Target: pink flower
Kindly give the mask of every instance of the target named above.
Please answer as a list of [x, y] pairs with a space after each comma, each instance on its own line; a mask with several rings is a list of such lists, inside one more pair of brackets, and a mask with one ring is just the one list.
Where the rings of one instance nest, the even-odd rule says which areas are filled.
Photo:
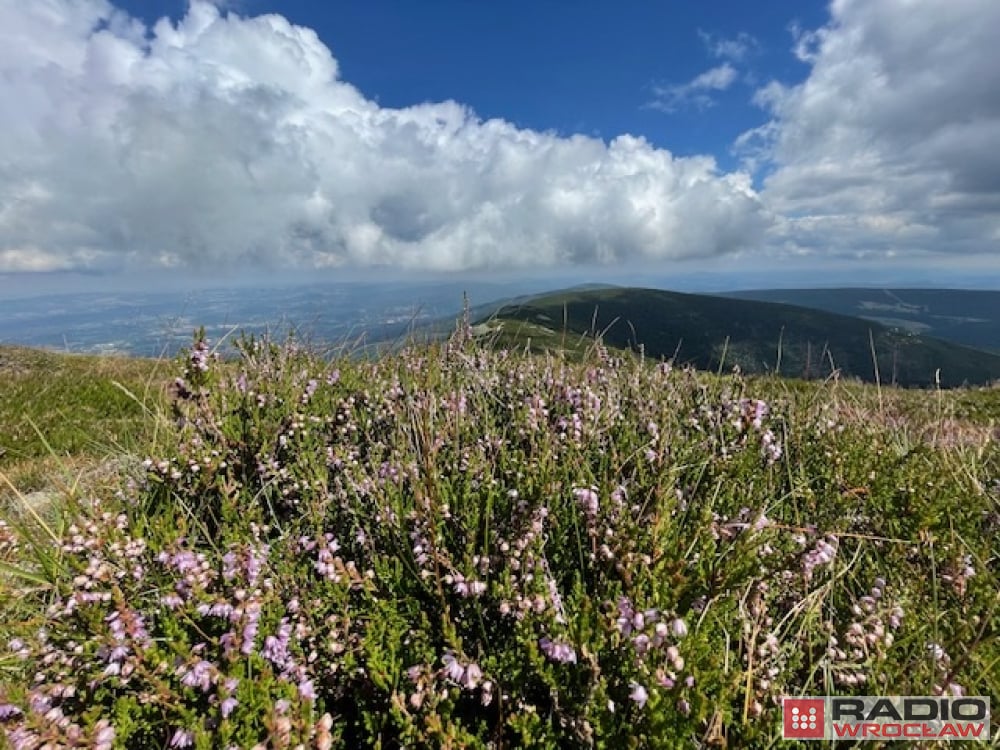
[[0, 703], [0, 721], [1, 721], [20, 716], [22, 713], [21, 709], [12, 704], [4, 703]]
[[645, 688], [640, 684], [636, 682], [631, 682], [630, 687], [632, 688], [629, 698], [638, 705], [640, 709], [644, 707], [648, 699], [648, 694]]
[[223, 718], [228, 718], [235, 709], [238, 704], [238, 700], [231, 696], [223, 700], [220, 705], [220, 711]]
[[476, 664], [471, 662], [465, 669], [465, 673], [463, 682], [463, 686], [468, 690], [472, 690], [476, 688], [482, 679], [482, 673], [481, 668]]
[[461, 683], [465, 673], [465, 668], [459, 662], [451, 652], [446, 652], [442, 659], [445, 666], [444, 671], [445, 675], [454, 682]]
[[111, 750], [115, 737], [115, 729], [105, 720], [100, 720], [96, 726], [97, 730], [94, 739], [94, 750]]
[[308, 701], [314, 701], [316, 698], [313, 681], [309, 679], [305, 679], [298, 684], [298, 691], [301, 698]]
[[599, 498], [595, 487], [588, 488], [574, 488], [573, 493], [575, 497], [585, 512], [589, 516], [596, 516], [599, 506]]
[[575, 664], [577, 661], [577, 656], [574, 649], [569, 644], [561, 642], [555, 642], [545, 636], [539, 640], [539, 645], [543, 653], [552, 661], [562, 663], [571, 663]]

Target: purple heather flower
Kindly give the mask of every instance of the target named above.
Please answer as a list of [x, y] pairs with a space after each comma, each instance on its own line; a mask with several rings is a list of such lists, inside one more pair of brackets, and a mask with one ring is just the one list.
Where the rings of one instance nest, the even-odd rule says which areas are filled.
[[307, 383], [302, 401], [306, 404], [310, 400], [315, 393], [317, 389], [319, 384], [316, 379], [310, 379]]
[[469, 588], [471, 596], [477, 597], [481, 595], [486, 591], [487, 587], [486, 583], [478, 580], [474, 580], [469, 583]]
[[304, 700], [313, 701], [317, 698], [314, 688], [313, 680], [307, 679], [303, 679], [298, 685], [299, 696]]
[[626, 501], [627, 497], [627, 490], [623, 485], [619, 485], [611, 494], [611, 498], [616, 504], [620, 506]]
[[258, 550], [252, 549], [248, 551], [245, 562], [245, 571], [248, 583], [251, 587], [255, 585], [260, 574], [269, 552], [269, 545], [262, 545]]
[[563, 642], [556, 642], [546, 637], [539, 639], [539, 645], [543, 653], [552, 661], [562, 663], [577, 663], [577, 656], [572, 646]]
[[767, 458], [768, 463], [772, 464], [778, 461], [782, 455], [782, 449], [774, 434], [771, 430], [767, 430], [762, 435], [761, 439], [763, 455]]
[[629, 697], [633, 701], [638, 705], [640, 709], [644, 707], [649, 697], [645, 687], [636, 682], [630, 682], [631, 691]]
[[276, 636], [269, 636], [265, 639], [264, 646], [261, 653], [267, 659], [277, 666], [282, 667], [286, 666], [290, 658], [288, 651], [288, 646], [291, 635], [291, 627], [287, 618], [282, 618], [279, 624], [278, 632]]
[[804, 576], [807, 581], [811, 580], [814, 568], [831, 563], [836, 555], [838, 542], [837, 538], [831, 535], [826, 539], [818, 539], [813, 549], [806, 553], [802, 563]]
[[221, 716], [224, 718], [228, 718], [235, 709], [238, 704], [238, 700], [231, 696], [229, 696], [221, 702], [220, 707]]
[[675, 618], [671, 624], [671, 629], [674, 635], [679, 638], [686, 636], [688, 632], [688, 628], [684, 620], [680, 618]]
[[480, 667], [474, 663], [470, 663], [465, 669], [464, 679], [462, 684], [466, 689], [471, 690], [475, 689], [481, 681], [483, 675]]
[[184, 748], [192, 746], [194, 740], [192, 732], [185, 730], [177, 729], [174, 733], [169, 743], [170, 747], [177, 748]]
[[442, 659], [445, 666], [444, 670], [446, 676], [454, 682], [459, 683], [461, 682], [465, 673], [465, 668], [462, 666], [451, 652], [446, 652]]
[[169, 609], [174, 609], [181, 606], [184, 602], [183, 598], [179, 595], [175, 593], [172, 593], [161, 596], [160, 601], [161, 604]]
[[616, 621], [619, 632], [626, 636], [630, 634], [635, 627], [637, 622], [641, 622], [644, 626], [644, 615], [636, 613], [632, 604], [627, 597], [621, 596], [618, 601], [619, 616]]
[[20, 708], [12, 704], [4, 703], [0, 703], [0, 721], [2, 721], [22, 715], [22, 712]]
[[231, 551], [225, 554], [222, 559], [223, 565], [222, 575], [224, 579], [228, 581], [233, 579], [235, 577], [237, 570], [237, 555]]
[[93, 750], [110, 750], [113, 746], [115, 735], [114, 727], [109, 724], [106, 720], [102, 720], [96, 725], [97, 731], [94, 738]]
[[200, 660], [190, 667], [181, 667], [178, 671], [182, 684], [189, 687], [196, 687], [206, 692], [210, 689], [213, 681], [213, 676], [214, 664], [204, 660]]
[[243, 630], [241, 652], [248, 656], [253, 653], [255, 640], [258, 632], [260, 612], [261, 608], [259, 603], [255, 602], [251, 602], [246, 609], [246, 621]]
[[897, 629], [900, 627], [904, 613], [901, 607], [895, 606], [890, 614], [889, 621], [890, 627]]
[[585, 512], [589, 516], [596, 516], [599, 506], [599, 499], [596, 488], [591, 487], [589, 488], [574, 488], [573, 493], [575, 497]]
[[202, 372], [207, 372], [209, 368], [209, 348], [207, 343], [203, 340], [198, 340], [191, 351], [190, 360], [191, 365], [196, 369]]

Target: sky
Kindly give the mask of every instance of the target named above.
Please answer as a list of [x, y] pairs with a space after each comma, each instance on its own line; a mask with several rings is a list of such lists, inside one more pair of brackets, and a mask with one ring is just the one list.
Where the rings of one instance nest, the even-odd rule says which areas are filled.
[[1000, 56], [995, 51], [1000, 5], [996, 0], [771, 0], [576, 2], [549, 0], [318, 3], [311, 0], [31, 0], [0, 0], [0, 291], [53, 277], [153, 279], [174, 273], [222, 282], [249, 274], [337, 280], [360, 274], [541, 274], [590, 277], [720, 273], [819, 283], [832, 277], [861, 282], [999, 278], [1000, 227]]

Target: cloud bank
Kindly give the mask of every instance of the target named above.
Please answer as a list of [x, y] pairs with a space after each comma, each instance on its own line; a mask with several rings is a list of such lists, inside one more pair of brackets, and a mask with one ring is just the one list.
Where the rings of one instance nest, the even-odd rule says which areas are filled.
[[830, 5], [831, 23], [816, 31], [795, 30], [794, 53], [811, 68], [807, 80], [791, 87], [775, 81], [757, 91], [755, 99], [771, 116], [770, 122], [742, 136], [737, 145], [751, 166], [768, 170], [761, 196], [779, 218], [768, 244], [785, 253], [821, 253], [847, 256], [919, 258], [922, 254], [939, 253], [956, 260], [1000, 251], [1000, 55], [996, 53], [1000, 6], [996, 0], [837, 0]]
[[663, 260], [717, 255], [754, 246], [771, 222], [746, 172], [722, 174], [711, 157], [677, 158], [637, 137], [621, 136], [608, 143], [581, 136], [565, 137], [519, 128], [503, 120], [484, 121], [456, 102], [431, 103], [400, 109], [382, 108], [339, 77], [337, 60], [313, 32], [275, 15], [246, 18], [220, 10], [215, 3], [194, 0], [181, 21], [161, 20], [150, 29], [103, 0], [36, 0], [0, 5], [0, 271], [164, 267], [224, 268], [253, 266], [285, 268], [380, 267], [450, 270]]

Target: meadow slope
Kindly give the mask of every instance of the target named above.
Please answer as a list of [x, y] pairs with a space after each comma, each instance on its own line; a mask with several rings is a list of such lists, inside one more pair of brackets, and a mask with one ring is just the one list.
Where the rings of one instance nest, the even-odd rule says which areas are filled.
[[[483, 348], [464, 327], [450, 341], [368, 360], [319, 358], [294, 343], [243, 340], [239, 362], [220, 362], [200, 339], [181, 359], [167, 397], [150, 388], [127, 445], [107, 442], [127, 455], [113, 481], [78, 485], [48, 509], [33, 509], [12, 492], [0, 523], [0, 733], [13, 748], [255, 747], [652, 748], [690, 746], [771, 747], [780, 742], [780, 696], [828, 694], [1000, 694], [998, 554], [1000, 550], [1000, 390], [921, 391], [702, 373], [593, 346], [576, 361]], [[74, 442], [51, 453], [53, 461], [74, 460], [81, 447]]]

